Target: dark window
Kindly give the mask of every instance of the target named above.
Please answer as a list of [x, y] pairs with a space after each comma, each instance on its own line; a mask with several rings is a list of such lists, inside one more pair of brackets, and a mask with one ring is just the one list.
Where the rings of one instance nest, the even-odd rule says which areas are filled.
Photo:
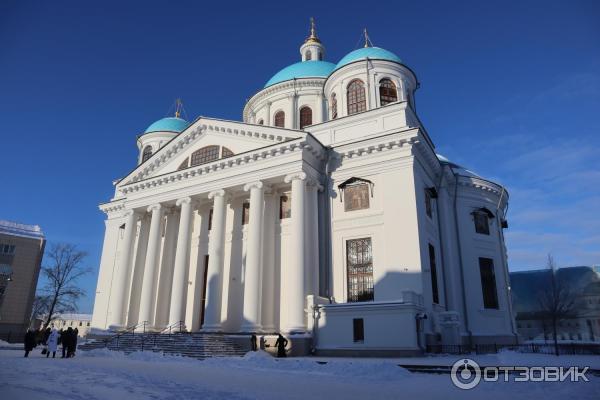
[[354, 319], [353, 320], [353, 341], [356, 342], [364, 342], [364, 320], [361, 318], [356, 318]]
[[431, 218], [432, 216], [432, 200], [430, 191], [427, 189], [425, 189], [425, 202], [426, 212], [427, 216]]
[[203, 164], [219, 159], [219, 146], [215, 145], [210, 145], [212, 146], [207, 146], [200, 149], [191, 154], [191, 166], [195, 166]]
[[360, 183], [358, 184], [353, 184], [349, 185], [344, 188], [344, 205], [345, 211], [351, 211], [365, 209], [369, 209], [369, 188], [367, 183]]
[[279, 127], [284, 127], [285, 125], [285, 114], [283, 111], [279, 111], [275, 114], [274, 119], [274, 126]]
[[213, 211], [212, 207], [209, 212], [208, 219], [208, 230], [209, 232], [212, 228]]
[[222, 147], [222, 158], [225, 158], [230, 157], [234, 155], [234, 152], [227, 148], [226, 147]]
[[182, 170], [188, 168], [188, 163], [189, 159], [187, 158], [179, 165], [178, 170]]
[[264, 120], [263, 119], [259, 119], [258, 122], [259, 125], [263, 125], [264, 124]]
[[305, 126], [312, 125], [312, 111], [310, 107], [305, 106], [300, 109], [300, 129], [304, 128]]
[[370, 301], [374, 300], [374, 290], [372, 256], [371, 238], [364, 238], [360, 239], [349, 240], [346, 242], [347, 248], [348, 291], [348, 302], [357, 302]]
[[82, 320], [81, 322], [80, 320], [79, 326], [83, 326]]
[[310, 50], [309, 50], [307, 51], [306, 52], [306, 61], [310, 61], [312, 58], [312, 54]]
[[380, 105], [382, 106], [394, 102], [398, 100], [397, 96], [397, 92], [395, 84], [389, 79], [382, 79], [379, 86], [380, 92]]
[[482, 234], [488, 235], [490, 234], [489, 227], [489, 217], [483, 212], [475, 212], [473, 213], [475, 228], [476, 232]]
[[249, 216], [250, 204], [249, 202], [244, 202], [242, 206], [242, 225], [244, 225], [248, 224], [249, 220]]
[[331, 119], [336, 119], [338, 115], [337, 102], [336, 94], [334, 92], [331, 96], [331, 102], [330, 106], [331, 112]]
[[493, 260], [488, 258], [479, 258], [479, 263], [482, 289], [484, 305], [485, 308], [494, 309], [499, 309], [497, 293], [495, 276]]
[[356, 80], [351, 81], [347, 88], [348, 113], [349, 115], [364, 111], [366, 110], [366, 99], [364, 85], [362, 81], [358, 79], [354, 79]]
[[322, 60], [322, 53], [320, 52], [318, 52], [318, 60]]
[[152, 147], [150, 146], [146, 146], [143, 151], [142, 159], [142, 163], [149, 159], [152, 155]]
[[433, 245], [429, 244], [429, 259], [431, 274], [431, 279], [432, 291], [433, 303], [439, 304], [439, 296], [438, 285], [437, 274], [436, 261], [435, 250]]
[[291, 202], [289, 196], [285, 195], [281, 195], [283, 196], [280, 196], [280, 219], [284, 219], [292, 217], [291, 216]]
[[0, 253], [8, 255], [14, 255], [15, 251], [15, 245], [4, 244], [0, 244]]

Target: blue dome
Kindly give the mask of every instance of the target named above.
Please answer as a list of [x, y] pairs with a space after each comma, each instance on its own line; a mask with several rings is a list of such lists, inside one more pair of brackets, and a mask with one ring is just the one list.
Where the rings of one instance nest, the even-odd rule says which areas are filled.
[[336, 68], [335, 64], [324, 61], [305, 61], [293, 64], [279, 71], [266, 83], [265, 87], [296, 78], [308, 78], [313, 77], [326, 78]]
[[368, 58], [371, 59], [387, 60], [401, 63], [401, 60], [398, 56], [391, 52], [381, 48], [375, 47], [365, 47], [353, 51], [349, 53], [340, 60], [335, 67], [336, 70], [346, 65], [359, 60]]
[[159, 131], [167, 131], [180, 133], [190, 125], [190, 123], [180, 118], [172, 117], [168, 117], [159, 120], [153, 123], [146, 129], [144, 133], [154, 132]]

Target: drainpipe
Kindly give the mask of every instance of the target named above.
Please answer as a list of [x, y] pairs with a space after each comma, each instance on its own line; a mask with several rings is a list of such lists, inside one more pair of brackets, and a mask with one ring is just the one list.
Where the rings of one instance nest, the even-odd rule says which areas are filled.
[[[511, 290], [509, 290], [509, 286], [510, 278], [508, 272], [508, 265], [506, 257], [506, 249], [504, 236], [501, 224], [500, 215], [505, 218], [506, 214], [506, 210], [501, 214], [500, 207], [501, 202], [504, 194], [504, 187], [502, 187], [502, 192], [498, 204], [496, 208], [496, 217], [498, 234], [501, 241], [501, 256], [503, 264], [504, 275], [506, 287], [505, 288], [506, 293], [512, 333], [515, 338], [515, 344], [518, 344], [518, 333], [515, 326], [515, 322], [512, 305], [512, 301]], [[508, 208], [508, 201], [507, 206]]]
[[459, 253], [460, 278], [461, 280], [461, 290], [463, 306], [463, 310], [465, 323], [465, 329], [469, 336], [469, 346], [472, 347], [473, 340], [471, 331], [469, 327], [468, 311], [467, 309], [465, 288], [464, 273], [464, 265], [463, 260], [462, 247], [460, 239], [460, 234], [458, 222], [457, 202], [458, 184], [458, 180], [459, 174], [453, 171], [455, 179], [454, 198], [453, 202], [454, 210], [454, 218], [456, 235]]
[[[333, 152], [331, 147], [326, 147], [327, 156], [327, 160], [325, 168], [325, 173], [326, 177], [325, 188], [325, 215], [330, 216], [325, 219], [325, 227], [324, 231], [326, 235], [326, 243], [331, 243], [332, 234], [331, 231], [332, 228], [331, 223], [331, 206], [330, 189], [332, 182], [330, 165]], [[324, 275], [326, 285], [323, 292], [332, 304], [332, 298], [330, 276], [330, 270], [332, 267], [332, 246], [326, 246], [325, 268]]]

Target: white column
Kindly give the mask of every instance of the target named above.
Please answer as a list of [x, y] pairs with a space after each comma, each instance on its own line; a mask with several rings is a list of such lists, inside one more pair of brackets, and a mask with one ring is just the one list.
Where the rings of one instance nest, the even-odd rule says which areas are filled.
[[275, 223], [278, 222], [277, 212], [279, 203], [278, 202], [279, 197], [268, 191], [265, 192], [265, 207], [263, 221], [263, 239], [262, 248], [263, 256], [261, 264], [262, 268], [261, 301], [262, 299], [261, 324], [264, 332], [274, 332], [275, 328], [274, 324], [275, 318], [275, 301], [280, 302], [279, 298], [275, 299], [275, 270], [274, 263]]
[[146, 328], [153, 329], [153, 318], [156, 298], [157, 276], [157, 270], [160, 246], [161, 233], [160, 231], [162, 216], [162, 207], [159, 203], [148, 207], [148, 212], [151, 212], [151, 218], [148, 245], [146, 255], [139, 314], [138, 321], [140, 323], [146, 322]]
[[318, 218], [318, 192], [324, 188], [316, 181], [310, 181], [307, 187], [308, 196], [307, 201], [306, 224], [306, 235], [308, 254], [306, 273], [306, 294], [319, 296], [319, 241]]
[[187, 294], [190, 252], [192, 217], [192, 201], [190, 197], [186, 197], [178, 200], [175, 205], [181, 207], [179, 228], [174, 267], [173, 281], [171, 295], [171, 302], [169, 316], [169, 325], [173, 325], [185, 320], [185, 313], [187, 298]]
[[285, 116], [286, 120], [285, 121], [285, 128], [290, 129], [295, 129], [295, 110], [296, 96], [293, 94], [288, 96], [288, 109]]
[[315, 119], [313, 120], [313, 124], [316, 124], [324, 122], [324, 100], [323, 93], [319, 92], [318, 96], [317, 94], [317, 99], [315, 109]]
[[174, 269], [175, 249], [177, 238], [179, 219], [178, 210], [173, 208], [166, 210], [166, 226], [164, 230], [163, 248], [160, 266], [160, 273], [158, 279], [158, 285], [156, 306], [154, 327], [158, 329], [163, 329], [167, 326], [169, 319], [169, 313]]
[[213, 199], [213, 212], [212, 223], [209, 241], [209, 258], [207, 276], [207, 287], [204, 323], [202, 329], [206, 331], [217, 331], [221, 330], [222, 279], [224, 255], [226, 202], [224, 190], [219, 190], [209, 193], [209, 199]]
[[269, 126], [271, 126], [271, 102], [266, 102], [265, 108], [266, 114], [264, 120], [264, 125]]
[[133, 247], [136, 229], [136, 213], [132, 210], [128, 210], [125, 215], [126, 216], [122, 249], [118, 260], [117, 269], [113, 276], [113, 286], [111, 292], [110, 310], [108, 323], [109, 329], [118, 329], [123, 328], [126, 324], [126, 316], [128, 305], [128, 299], [127, 295], [129, 291], [128, 284], [130, 281]]
[[250, 191], [250, 208], [246, 262], [244, 277], [244, 290], [243, 319], [241, 330], [245, 332], [253, 332], [261, 329], [260, 316], [261, 318], [261, 291], [262, 273], [261, 262], [263, 225], [264, 202], [263, 183], [259, 181], [244, 185], [244, 191]]
[[285, 331], [290, 332], [305, 331], [305, 273], [305, 188], [306, 174], [302, 172], [285, 176], [285, 183], [292, 182], [291, 217], [291, 226], [292, 224], [288, 264], [283, 267], [281, 272], [283, 280], [288, 283], [286, 292], [282, 302], [287, 310], [287, 317], [286, 326], [283, 327]]

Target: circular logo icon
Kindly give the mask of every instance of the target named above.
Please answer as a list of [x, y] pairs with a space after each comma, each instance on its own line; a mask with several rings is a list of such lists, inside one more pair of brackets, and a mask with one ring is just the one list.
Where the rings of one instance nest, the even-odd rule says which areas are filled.
[[473, 359], [460, 359], [453, 364], [451, 371], [451, 378], [454, 385], [459, 388], [465, 390], [471, 389], [477, 386], [481, 379], [481, 370], [478, 364]]

